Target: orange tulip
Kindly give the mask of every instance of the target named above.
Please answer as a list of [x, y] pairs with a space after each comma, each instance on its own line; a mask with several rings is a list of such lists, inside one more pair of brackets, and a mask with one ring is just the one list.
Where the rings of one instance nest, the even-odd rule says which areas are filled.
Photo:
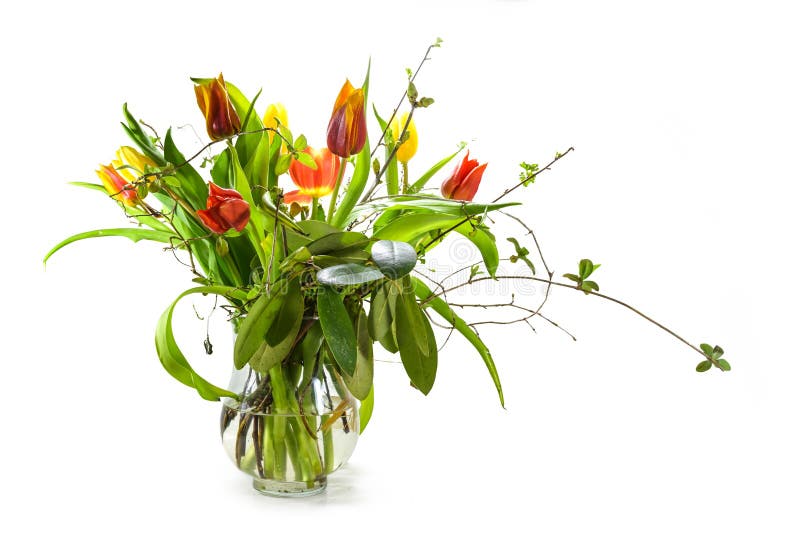
[[346, 158], [361, 151], [366, 141], [367, 130], [364, 109], [364, 94], [362, 89], [354, 89], [350, 82], [346, 80], [336, 100], [327, 131], [327, 144], [330, 151], [339, 156]]
[[334, 189], [339, 173], [341, 163], [339, 158], [331, 151], [325, 148], [317, 150], [308, 147], [303, 151], [312, 157], [317, 168], [313, 169], [296, 160], [292, 160], [289, 169], [289, 174], [293, 182], [298, 186], [299, 190], [288, 192], [284, 197], [284, 202], [288, 204], [294, 202], [302, 204], [310, 204], [313, 198], [319, 198], [330, 194]]
[[206, 120], [207, 133], [212, 140], [216, 141], [230, 137], [241, 130], [240, 119], [229, 97], [223, 77], [221, 73], [219, 77], [194, 86], [198, 105]]
[[138, 197], [134, 188], [126, 188], [130, 182], [123, 177], [112, 165], [101, 165], [99, 170], [95, 170], [108, 194], [113, 198], [124, 203], [126, 206], [135, 206], [138, 202]]
[[488, 163], [479, 165], [476, 159], [469, 159], [469, 150], [461, 162], [457, 165], [452, 174], [441, 186], [442, 195], [447, 198], [464, 201], [471, 201], [474, 197], [480, 184], [483, 174]]

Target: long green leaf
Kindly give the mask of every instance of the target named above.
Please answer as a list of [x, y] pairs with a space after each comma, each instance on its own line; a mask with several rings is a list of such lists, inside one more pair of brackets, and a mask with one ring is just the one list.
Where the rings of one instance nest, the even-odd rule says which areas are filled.
[[435, 164], [410, 186], [408, 192], [413, 194], [419, 192], [436, 173], [448, 163], [465, 148], [466, 144], [462, 144], [457, 151], [446, 157]]
[[62, 241], [52, 248], [46, 255], [43, 260], [44, 264], [55, 253], [62, 248], [72, 243], [82, 240], [92, 238], [115, 236], [119, 236], [126, 237], [134, 242], [142, 240], [147, 240], [165, 243], [170, 243], [175, 236], [173, 233], [140, 228], [113, 228], [88, 231], [74, 235]]
[[453, 226], [462, 219], [458, 216], [428, 213], [411, 213], [400, 217], [388, 223], [374, 234], [373, 238], [379, 240], [390, 240], [406, 242], [413, 246], [418, 238], [432, 231], [444, 229]]
[[[149, 215], [145, 215], [142, 211], [136, 209], [128, 206], [123, 203], [120, 203], [128, 216], [140, 223], [159, 231], [169, 232], [173, 231], [168, 226], [160, 222], [154, 217]], [[102, 185], [88, 182], [69, 182], [69, 184], [103, 193], [104, 195], [109, 196], [108, 193]]]
[[146, 155], [158, 165], [163, 166], [166, 162], [164, 157], [152, 141], [149, 136], [142, 128], [139, 122], [130, 111], [126, 102], [123, 106], [123, 113], [126, 122], [121, 123], [123, 128], [129, 136], [140, 149]]
[[172, 327], [172, 316], [177, 303], [186, 296], [192, 294], [214, 294], [223, 296], [233, 301], [240, 301], [247, 297], [244, 291], [231, 287], [221, 286], [204, 286], [190, 289], [181, 293], [165, 311], [160, 318], [156, 327], [155, 342], [159, 359], [167, 372], [180, 382], [195, 389], [201, 397], [207, 400], [216, 401], [223, 397], [238, 398], [235, 393], [213, 385], [201, 377], [195, 372], [178, 346], [175, 340]]
[[461, 318], [456, 314], [444, 300], [437, 296], [432, 298], [433, 294], [429, 287], [420, 280], [416, 278], [412, 278], [416, 295], [422, 301], [427, 301], [426, 305], [432, 309], [449, 323], [463, 336], [473, 345], [483, 360], [488, 370], [497, 390], [501, 404], [504, 408], [504, 397], [501, 382], [494, 361], [488, 348], [472, 328]]

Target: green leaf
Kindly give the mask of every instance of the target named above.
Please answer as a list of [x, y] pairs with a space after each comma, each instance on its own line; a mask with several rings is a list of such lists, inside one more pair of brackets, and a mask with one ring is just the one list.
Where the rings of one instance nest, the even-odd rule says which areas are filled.
[[719, 359], [718, 358], [717, 363], [722, 371], [730, 371], [731, 367], [728, 361], [724, 359]]
[[387, 224], [373, 234], [373, 239], [401, 241], [413, 244], [416, 240], [432, 231], [448, 228], [459, 222], [462, 218], [457, 216], [427, 213], [413, 213], [398, 217]]
[[[303, 152], [307, 146], [307, 140], [305, 135], [301, 134], [295, 141], [293, 146], [295, 150], [299, 152]], [[315, 164], [310, 168], [316, 168]], [[312, 160], [313, 163], [313, 157]]]
[[[318, 169], [315, 161], [311, 155], [304, 152], [300, 152], [296, 154], [297, 161], [313, 170]], [[279, 163], [281, 161], [279, 158]], [[288, 171], [288, 165], [287, 168]]]
[[197, 390], [201, 397], [208, 400], [217, 401], [222, 397], [238, 398], [236, 394], [232, 392], [213, 385], [201, 377], [195, 372], [178, 346], [175, 340], [172, 328], [172, 316], [177, 303], [186, 296], [192, 294], [216, 294], [227, 298], [233, 302], [237, 300], [243, 300], [246, 296], [245, 292], [232, 287], [220, 286], [203, 286], [193, 288], [181, 293], [165, 311], [160, 318], [157, 324], [155, 339], [156, 349], [160, 361], [169, 374], [182, 383]]
[[466, 144], [463, 143], [459, 145], [458, 150], [436, 163], [409, 187], [408, 193], [412, 194], [417, 193], [422, 190], [429, 180], [442, 168], [446, 165], [465, 148]]
[[345, 250], [344, 252], [336, 253], [333, 255], [317, 255], [312, 258], [314, 265], [322, 269], [333, 266], [347, 264], [358, 264], [363, 265], [370, 257], [368, 253], [362, 250]]
[[704, 344], [700, 344], [700, 348], [706, 356], [712, 357], [713, 353], [713, 349], [709, 344], [703, 343]]
[[582, 259], [579, 264], [579, 274], [582, 279], [587, 279], [591, 275], [594, 270], [594, 267], [592, 261], [588, 259]]
[[479, 227], [472, 227], [468, 222], [458, 227], [456, 231], [471, 241], [478, 249], [481, 254], [485, 266], [490, 276], [494, 277], [500, 261], [495, 239], [494, 235], [486, 229]]
[[375, 268], [353, 263], [345, 263], [324, 268], [317, 273], [317, 282], [325, 286], [343, 286], [364, 284], [384, 278], [384, 274], [379, 270]]
[[501, 404], [504, 408], [504, 396], [500, 379], [492, 356], [488, 348], [473, 329], [461, 318], [457, 315], [443, 299], [439, 297], [434, 297], [433, 293], [427, 285], [417, 278], [412, 278], [415, 293], [420, 300], [427, 302], [425, 305], [431, 308], [451, 325], [466, 339], [470, 342], [480, 355], [486, 366], [497, 390]]
[[281, 154], [278, 158], [277, 162], [275, 166], [275, 175], [279, 176], [287, 172], [290, 166], [292, 158], [292, 155], [287, 153], [288, 154]]
[[320, 323], [327, 343], [336, 362], [343, 372], [351, 376], [355, 371], [357, 352], [357, 343], [355, 331], [340, 294], [330, 287], [322, 286], [317, 295], [317, 305]]
[[397, 339], [402, 363], [412, 384], [424, 394], [428, 394], [434, 384], [438, 359], [436, 348], [435, 338], [431, 340], [432, 332], [429, 322], [419, 306], [413, 292], [403, 290], [397, 298], [395, 323], [397, 332]]
[[342, 232], [338, 231], [320, 237], [306, 245], [312, 255], [330, 254], [334, 252], [341, 252], [346, 250], [359, 249], [364, 249], [370, 240], [362, 233], [358, 232]]
[[581, 277], [577, 275], [568, 273], [569, 274], [563, 274], [563, 278], [564, 277], [572, 281], [577, 283], [581, 283], [582, 281]]
[[373, 213], [384, 213], [394, 210], [411, 211], [423, 213], [434, 213], [457, 216], [457, 217], [478, 216], [504, 208], [520, 205], [516, 202], [511, 202], [491, 204], [484, 204], [452, 200], [426, 195], [402, 195], [376, 200], [359, 205], [354, 209], [349, 218], [351, 220], [358, 216], [367, 216]]
[[394, 285], [388, 283], [383, 284], [376, 288], [370, 304], [370, 310], [368, 320], [368, 327], [370, 335], [372, 339], [379, 340], [391, 333], [393, 311], [396, 300], [396, 294], [389, 289]]
[[285, 285], [286, 289], [283, 298], [283, 302], [277, 318], [273, 322], [266, 334], [265, 339], [270, 346], [276, 346], [287, 337], [292, 337], [296, 336], [299, 325], [295, 325], [296, 317], [302, 317], [304, 313], [304, 301], [300, 286], [299, 278], [294, 278]]
[[205, 181], [193, 167], [191, 164], [187, 164], [185, 156], [181, 153], [174, 142], [170, 128], [165, 135], [164, 144], [164, 157], [166, 161], [173, 164], [176, 168], [174, 173], [179, 179], [181, 183], [181, 187], [173, 192], [185, 200], [191, 206], [195, 209], [205, 209], [208, 192], [208, 186]]
[[696, 371], [699, 372], [705, 372], [712, 368], [712, 362], [707, 359], [702, 361], [696, 366]]
[[104, 229], [88, 231], [74, 235], [62, 241], [52, 248], [45, 256], [43, 260], [45, 264], [52, 255], [62, 248], [72, 243], [82, 240], [92, 238], [115, 236], [119, 236], [126, 237], [134, 242], [142, 240], [147, 240], [164, 243], [170, 243], [175, 236], [173, 233], [141, 228], [115, 228], [113, 229]]
[[516, 256], [519, 260], [521, 260], [527, 265], [530, 270], [532, 275], [535, 275], [535, 267], [528, 257], [529, 253], [528, 248], [522, 247], [516, 238], [511, 237], [506, 239], [513, 244], [515, 248]]
[[595, 291], [599, 291], [599, 286], [596, 282], [592, 281], [583, 281], [581, 284], [581, 290], [588, 294], [594, 290]]
[[361, 403], [359, 410], [359, 415], [360, 425], [359, 434], [363, 434], [364, 431], [371, 419], [374, 407], [374, 386], [373, 386], [366, 398]]
[[129, 110], [126, 102], [123, 106], [123, 114], [126, 121], [121, 124], [128, 135], [145, 155], [154, 161], [158, 166], [163, 166], [166, 162], [162, 154], [152, 141], [149, 136], [142, 128], [139, 122]]
[[345, 374], [343, 376], [345, 383], [352, 394], [358, 399], [362, 401], [366, 399], [372, 388], [374, 367], [372, 341], [369, 334], [367, 322], [368, 322], [367, 316], [362, 308], [359, 313], [356, 326], [357, 348], [357, 360], [354, 374], [350, 377]]
[[413, 270], [417, 262], [417, 255], [413, 247], [404, 242], [385, 240], [380, 240], [373, 244], [371, 251], [371, 256], [376, 265], [385, 276], [391, 279], [398, 279], [404, 276]]
[[244, 367], [262, 346], [265, 341], [266, 334], [276, 319], [283, 305], [286, 283], [284, 279], [274, 284], [270, 293], [263, 293], [250, 308], [246, 316], [241, 322], [234, 346], [234, 364], [237, 369]]

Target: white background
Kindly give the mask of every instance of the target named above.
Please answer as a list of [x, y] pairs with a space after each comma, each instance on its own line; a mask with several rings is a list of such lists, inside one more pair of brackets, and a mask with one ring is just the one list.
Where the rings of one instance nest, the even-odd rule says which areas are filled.
[[[461, 530], [466, 526], [516, 531], [798, 531], [798, 457], [797, 240], [795, 235], [800, 111], [797, 54], [800, 46], [794, 2], [523, 2], [348, 4], [199, 2], [179, 8], [167, 2], [17, 4], [5, 8], [0, 26], [3, 241], [2, 378], [5, 415], [0, 442], [0, 481], [5, 531], [269, 530], [278, 526], [342, 531]], [[40, 259], [53, 242], [78, 231], [126, 224], [115, 205], [95, 193], [68, 187], [67, 180], [94, 180], [93, 170], [127, 140], [118, 125], [122, 101], [159, 129], [190, 124], [204, 134], [188, 77], [223, 73], [250, 95], [263, 86], [261, 107], [277, 99], [288, 106], [292, 129], [321, 145], [333, 100], [346, 75], [360, 83], [369, 57], [373, 60], [372, 98], [385, 115], [403, 90], [404, 74], [437, 36], [445, 40], [419, 77], [418, 88], [437, 102], [418, 116], [420, 151], [411, 168], [419, 173], [462, 140], [471, 142], [473, 156], [490, 163], [477, 200], [490, 200], [516, 179], [518, 161], [547, 162], [557, 150], [577, 149], [515, 198], [527, 202], [519, 213], [535, 227], [551, 266], [563, 274], [585, 256], [603, 264], [596, 277], [602, 288], [663, 320], [693, 342], [722, 344], [734, 371], [695, 374], [698, 355], [621, 307], [567, 290], [555, 290], [547, 313], [578, 336], [578, 343], [547, 326], [484, 329], [506, 388], [507, 410], [501, 409], [481, 361], [465, 343], [453, 339], [441, 356], [437, 384], [427, 399], [407, 386], [400, 364], [378, 364], [375, 417], [346, 468], [332, 476], [327, 494], [299, 502], [271, 499], [256, 494], [223, 454], [217, 435], [218, 404], [207, 404], [160, 369], [151, 339], [157, 317], [177, 293], [190, 285], [188, 273], [156, 245], [109, 239], [83, 242], [58, 254], [44, 271]], [[201, 352], [202, 325], [186, 309], [179, 324], [182, 342], [198, 367], [224, 386], [227, 376], [225, 327], [216, 325], [216, 364]], [[198, 142], [186, 127], [180, 136], [188, 150]], [[519, 230], [503, 223], [499, 235], [519, 235]]]

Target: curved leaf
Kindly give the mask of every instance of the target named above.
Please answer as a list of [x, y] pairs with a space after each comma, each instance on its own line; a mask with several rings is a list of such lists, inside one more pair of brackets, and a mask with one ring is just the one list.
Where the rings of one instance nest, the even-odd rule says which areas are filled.
[[335, 232], [323, 236], [307, 244], [306, 246], [312, 255], [328, 255], [337, 252], [341, 252], [345, 250], [365, 248], [369, 240], [363, 233], [357, 232]]
[[345, 263], [324, 268], [317, 273], [317, 280], [321, 285], [330, 286], [338, 286], [357, 285], [372, 282], [384, 278], [384, 274], [376, 268], [354, 263]]
[[433, 293], [427, 285], [417, 278], [412, 278], [416, 295], [432, 309], [449, 323], [473, 345], [483, 360], [488, 370], [497, 390], [501, 404], [504, 408], [504, 396], [502, 387], [496, 367], [490, 352], [488, 348], [474, 331], [469, 326], [465, 321], [456, 314], [444, 300], [438, 297], [433, 297]]
[[190, 289], [181, 293], [165, 311], [157, 323], [155, 339], [157, 353], [160, 361], [169, 374], [182, 383], [197, 390], [198, 394], [206, 400], [217, 401], [222, 397], [238, 398], [237, 394], [213, 385], [201, 377], [195, 372], [178, 346], [175, 340], [172, 328], [172, 318], [175, 307], [180, 300], [189, 294], [216, 294], [230, 299], [242, 301], [246, 298], [246, 293], [238, 289], [224, 286], [204, 286]]
[[413, 247], [404, 242], [388, 240], [381, 240], [373, 244], [371, 251], [371, 256], [373, 260], [382, 273], [391, 279], [398, 279], [404, 276], [413, 270], [417, 262], [417, 255]]
[[360, 423], [359, 434], [362, 434], [367, 426], [372, 416], [374, 405], [374, 385], [365, 399], [361, 403], [359, 410], [359, 415]]
[[455, 230], [468, 239], [477, 247], [480, 252], [488, 273], [494, 277], [500, 261], [494, 235], [489, 231], [481, 227], [472, 227], [470, 224], [466, 223]]
[[112, 229], [104, 229], [88, 231], [74, 235], [62, 241], [52, 248], [46, 255], [43, 260], [44, 264], [55, 253], [62, 248], [74, 242], [86, 239], [99, 237], [118, 236], [126, 237], [135, 242], [142, 240], [148, 240], [165, 243], [169, 243], [176, 236], [172, 233], [141, 228], [116, 228]]

